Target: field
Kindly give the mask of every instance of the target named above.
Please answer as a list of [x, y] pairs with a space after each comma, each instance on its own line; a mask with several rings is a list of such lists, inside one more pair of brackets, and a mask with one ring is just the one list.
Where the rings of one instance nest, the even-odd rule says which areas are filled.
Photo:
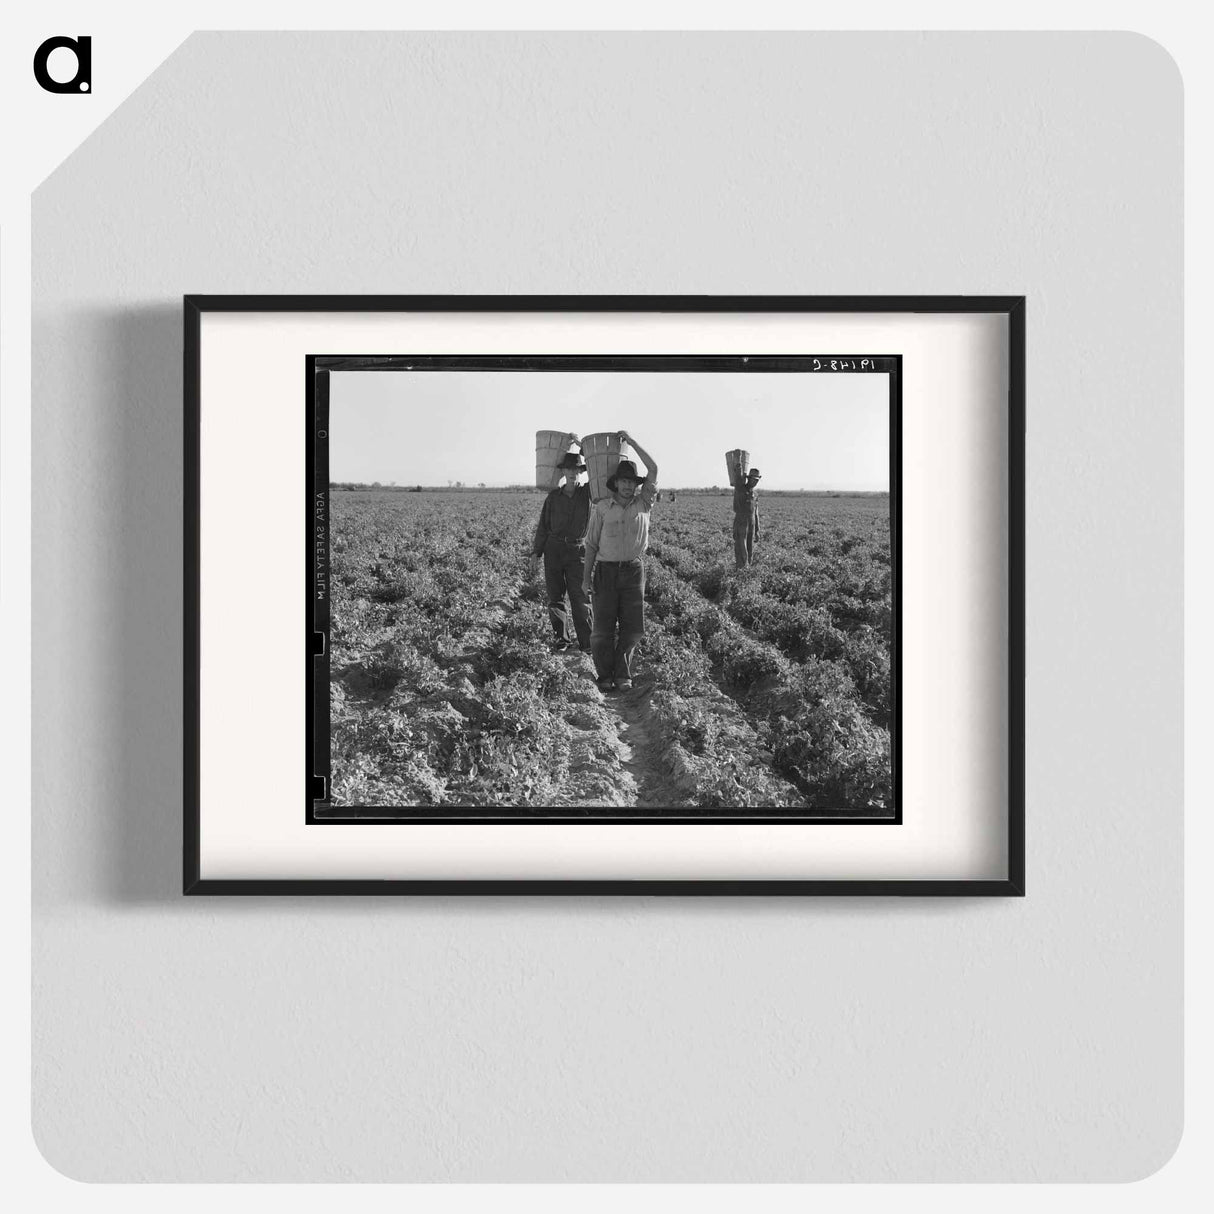
[[654, 506], [646, 580], [646, 628], [634, 692], [606, 696], [595, 686], [587, 657], [551, 652], [542, 571], [529, 578], [526, 557], [542, 498], [539, 493], [355, 491], [331, 494], [332, 671], [330, 692], [333, 801], [336, 806], [433, 806], [456, 814], [460, 807], [512, 806], [522, 817], [555, 806], [571, 817], [663, 812], [708, 813], [728, 807], [772, 807], [789, 814], [892, 817], [891, 716], [892, 580], [887, 496], [761, 496], [762, 539], [750, 570], [733, 571], [730, 498], [681, 493]]

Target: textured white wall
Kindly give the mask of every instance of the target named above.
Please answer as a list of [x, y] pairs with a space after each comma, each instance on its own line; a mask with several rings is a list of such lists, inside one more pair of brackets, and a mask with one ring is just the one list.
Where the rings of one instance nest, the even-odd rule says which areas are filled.
[[[238, 35], [195, 35], [34, 194], [34, 1129], [46, 1158], [71, 1176], [97, 1180], [1130, 1180], [1161, 1166], [1181, 1134], [1181, 1043], [1181, 80], [1165, 51], [1136, 35]], [[180, 898], [180, 297], [183, 292], [1026, 293], [1029, 297], [1028, 898], [1016, 901], [525, 899], [186, 901]], [[276, 699], [254, 671], [231, 695]], [[256, 486], [234, 486], [256, 527]]]

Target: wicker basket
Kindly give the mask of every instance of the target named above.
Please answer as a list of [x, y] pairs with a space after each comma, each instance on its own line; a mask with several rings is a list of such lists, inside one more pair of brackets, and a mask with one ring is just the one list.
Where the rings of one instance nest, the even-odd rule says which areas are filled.
[[612, 474], [619, 463], [622, 456], [618, 433], [603, 432], [585, 436], [581, 441], [582, 450], [587, 466], [591, 498], [593, 502], [611, 496], [605, 482]]
[[748, 451], [740, 449], [730, 450], [725, 455], [729, 482], [732, 487], [736, 487], [745, 481], [750, 462], [750, 455]]
[[566, 432], [545, 430], [536, 432], [536, 488], [550, 490], [556, 488], [564, 474], [560, 467], [561, 461], [570, 448], [577, 442], [576, 436]]

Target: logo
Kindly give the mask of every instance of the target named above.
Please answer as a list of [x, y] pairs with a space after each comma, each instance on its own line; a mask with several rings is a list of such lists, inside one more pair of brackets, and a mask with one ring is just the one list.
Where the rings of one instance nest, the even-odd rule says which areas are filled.
[[[79, 36], [75, 39], [63, 36], [56, 36], [46, 40], [37, 48], [33, 60], [33, 71], [38, 84], [46, 91], [59, 94], [80, 94], [91, 92], [91, 36]], [[60, 49], [71, 51], [76, 61], [76, 73], [71, 80], [61, 82], [52, 78], [47, 69], [48, 62], [52, 53]]]

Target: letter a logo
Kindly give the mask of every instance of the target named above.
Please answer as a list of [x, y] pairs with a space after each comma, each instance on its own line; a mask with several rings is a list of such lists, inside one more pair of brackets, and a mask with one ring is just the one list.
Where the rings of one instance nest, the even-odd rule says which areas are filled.
[[[91, 92], [91, 36], [80, 36], [74, 39], [63, 36], [48, 38], [36, 50], [33, 60], [33, 71], [38, 84], [48, 92], [62, 94], [80, 94]], [[47, 65], [51, 53], [58, 49], [69, 49], [75, 56], [77, 69], [73, 79], [63, 82], [57, 81], [50, 76]]]

